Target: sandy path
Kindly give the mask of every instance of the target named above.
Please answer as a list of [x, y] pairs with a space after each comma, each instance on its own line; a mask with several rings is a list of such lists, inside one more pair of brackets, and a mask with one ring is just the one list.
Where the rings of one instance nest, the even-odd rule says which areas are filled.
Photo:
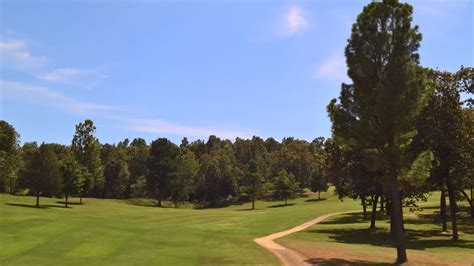
[[324, 215], [288, 230], [283, 231], [266, 236], [265, 237], [257, 238], [254, 241], [261, 246], [265, 248], [271, 252], [275, 255], [282, 261], [284, 265], [290, 266], [299, 265], [312, 265], [307, 262], [308, 258], [304, 256], [273, 241], [274, 240], [296, 232], [301, 231], [328, 218], [332, 216], [337, 215], [348, 213], [359, 212], [357, 211], [352, 211], [350, 212], [344, 212], [332, 213]]

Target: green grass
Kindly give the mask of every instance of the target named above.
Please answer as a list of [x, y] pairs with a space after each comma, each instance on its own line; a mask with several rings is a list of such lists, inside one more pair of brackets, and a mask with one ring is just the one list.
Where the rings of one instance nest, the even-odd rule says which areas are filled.
[[279, 264], [278, 260], [271, 254], [253, 242], [254, 238], [284, 230], [326, 213], [358, 209], [357, 204], [352, 201], [341, 202], [330, 192], [321, 194], [328, 200], [317, 201], [314, 196], [290, 201], [295, 205], [284, 207], [278, 207], [281, 202], [257, 202], [257, 210], [249, 212], [250, 203], [222, 208], [197, 210], [188, 207], [176, 209], [170, 208], [159, 208], [148, 206], [149, 200], [133, 200], [129, 201], [113, 200], [85, 199], [84, 205], [71, 205], [71, 208], [64, 208], [59, 199], [41, 198], [42, 209], [33, 207], [36, 198], [0, 194], [0, 265], [128, 265], [133, 264], [140, 265], [159, 264], [163, 265], [242, 264]]
[[[396, 255], [389, 232], [389, 223], [386, 217], [380, 217], [377, 221], [377, 232], [372, 232], [368, 230], [370, 222], [362, 220], [362, 213], [352, 213], [333, 217], [321, 223], [299, 232], [278, 240], [282, 244], [292, 248], [310, 257], [314, 257], [314, 261], [326, 265], [331, 265], [340, 263], [353, 264], [374, 264], [391, 263], [395, 261]], [[460, 241], [452, 242], [450, 234], [441, 234], [441, 226], [439, 220], [439, 194], [436, 193], [430, 197], [428, 202], [420, 204], [422, 211], [409, 212], [407, 208], [404, 213], [408, 254], [409, 258], [415, 265], [444, 263], [453, 264], [474, 264], [474, 221], [470, 219], [466, 202], [460, 203], [459, 224]], [[321, 260], [320, 250], [326, 250], [328, 254], [333, 250], [339, 251]], [[448, 220], [448, 229], [451, 225]]]

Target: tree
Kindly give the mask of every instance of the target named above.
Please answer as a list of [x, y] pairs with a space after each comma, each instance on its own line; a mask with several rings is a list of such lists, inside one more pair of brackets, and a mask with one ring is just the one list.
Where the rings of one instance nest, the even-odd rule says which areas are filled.
[[352, 33], [345, 51], [348, 72], [353, 84], [342, 84], [339, 104], [334, 98], [328, 106], [334, 136], [347, 144], [360, 147], [364, 152], [373, 156], [389, 183], [391, 199], [391, 222], [393, 230], [392, 234], [397, 248], [397, 264], [407, 261], [404, 239], [403, 220], [398, 176], [402, 169], [410, 166], [417, 154], [410, 154], [408, 147], [415, 133], [414, 122], [425, 102], [426, 91], [423, 72], [419, 65], [419, 56], [417, 52], [421, 38], [418, 28], [411, 25], [413, 8], [409, 5], [400, 3], [396, 0], [385, 0], [381, 2], [373, 2], [364, 7], [352, 29]]
[[458, 235], [456, 214], [457, 210], [456, 195], [459, 191], [464, 191], [465, 185], [471, 183], [469, 176], [469, 168], [472, 168], [472, 162], [470, 159], [472, 152], [473, 142], [469, 128], [472, 123], [469, 118], [466, 118], [463, 108], [460, 93], [472, 83], [465, 69], [462, 69], [456, 73], [443, 72], [434, 70], [427, 70], [429, 81], [429, 85], [434, 89], [434, 93], [431, 94], [426, 105], [417, 121], [417, 127], [418, 131], [417, 140], [419, 147], [431, 149], [436, 157], [435, 168], [431, 180], [437, 188], [441, 190], [442, 194], [440, 202], [440, 208], [441, 218], [443, 222], [443, 230], [446, 229], [446, 217], [445, 188], [448, 193], [452, 227], [453, 233], [452, 239], [457, 241]]
[[80, 189], [84, 180], [84, 173], [85, 169], [76, 161], [72, 153], [68, 153], [67, 158], [63, 159], [61, 167], [62, 177], [62, 192], [65, 196], [65, 207], [68, 207], [68, 201], [69, 195], [75, 194], [80, 192]]
[[222, 148], [213, 148], [211, 152], [202, 156], [200, 162], [200, 168], [197, 176], [196, 185], [195, 196], [202, 206], [221, 206], [225, 204], [231, 203], [237, 194], [236, 165], [236, 160], [232, 148], [229, 143], [225, 143]]
[[[143, 190], [137, 189], [144, 184], [137, 184], [142, 182], [148, 171], [147, 166], [147, 162], [149, 155], [149, 148], [144, 139], [140, 138], [135, 138], [131, 143], [127, 149], [127, 158], [128, 169], [130, 173], [129, 181], [125, 193], [127, 198], [128, 197], [133, 195], [137, 196], [137, 194], [133, 194], [138, 192], [139, 195], [144, 196]], [[132, 187], [135, 188], [134, 193], [132, 193]]]
[[0, 192], [7, 192], [12, 193], [14, 189], [16, 179], [18, 175], [18, 171], [20, 166], [20, 162], [19, 135], [16, 131], [14, 127], [5, 121], [0, 119]]
[[260, 196], [264, 192], [265, 186], [265, 181], [264, 177], [262, 173], [262, 164], [255, 160], [250, 160], [246, 173], [244, 174], [243, 187], [243, 192], [250, 196], [252, 203], [252, 210], [256, 209], [255, 208], [255, 202], [256, 198]]
[[126, 196], [126, 190], [129, 179], [130, 174], [128, 169], [127, 160], [127, 156], [124, 144], [116, 146], [110, 146], [110, 149], [104, 161], [103, 159], [103, 164], [105, 165], [104, 170], [105, 183], [104, 186], [104, 196], [108, 198], [122, 198]]
[[170, 183], [170, 192], [171, 198], [174, 203], [175, 207], [177, 207], [179, 202], [182, 202], [188, 199], [189, 196], [193, 189], [193, 185], [195, 181], [196, 176], [199, 169], [199, 164], [194, 155], [191, 151], [184, 147], [187, 146], [181, 146], [183, 147], [179, 156], [177, 169]]
[[85, 177], [81, 191], [80, 200], [82, 204], [82, 197], [86, 194], [91, 194], [97, 196], [102, 196], [103, 192], [104, 177], [103, 176], [103, 169], [100, 157], [100, 144], [98, 140], [94, 135], [96, 128], [91, 120], [87, 119], [82, 123], [77, 124], [75, 134], [74, 134], [71, 147], [74, 152], [77, 161], [86, 168], [88, 172]]
[[275, 199], [283, 199], [285, 202], [285, 206], [287, 205], [288, 199], [290, 199], [295, 198], [298, 193], [299, 189], [299, 184], [291, 173], [289, 175], [285, 170], [281, 170], [274, 184], [274, 190], [273, 195]]
[[314, 155], [311, 151], [310, 145], [307, 141], [290, 138], [283, 139], [281, 148], [279, 152], [278, 165], [278, 169], [283, 169], [294, 176], [302, 187], [308, 187], [310, 178], [311, 171], [314, 166]]
[[39, 207], [39, 199], [40, 195], [52, 195], [60, 191], [61, 185], [61, 165], [57, 158], [52, 145], [46, 144], [43, 143], [38, 149], [37, 151], [33, 151], [33, 153], [26, 163], [24, 171], [20, 181], [22, 186], [29, 189], [36, 197], [36, 207]]
[[179, 147], [167, 139], [165, 138], [160, 138], [151, 142], [150, 155], [148, 162], [149, 173], [147, 176], [147, 185], [150, 193], [156, 197], [158, 207], [162, 207], [162, 200], [167, 198], [169, 195], [169, 189], [170, 183], [173, 178], [178, 166], [178, 159], [180, 151]]
[[327, 191], [329, 187], [327, 179], [323, 174], [319, 173], [319, 171], [315, 170], [314, 169], [311, 173], [310, 180], [310, 189], [314, 192], [318, 191], [318, 199], [320, 199], [320, 193], [321, 191], [325, 192]]

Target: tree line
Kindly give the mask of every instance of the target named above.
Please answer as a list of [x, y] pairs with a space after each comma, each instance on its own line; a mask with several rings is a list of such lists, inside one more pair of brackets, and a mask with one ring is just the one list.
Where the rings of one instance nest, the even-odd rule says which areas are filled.
[[183, 202], [189, 201], [203, 207], [220, 206], [240, 202], [251, 201], [253, 210], [257, 199], [264, 199], [284, 200], [286, 205], [288, 200], [302, 194], [304, 188], [310, 188], [315, 191], [328, 191], [328, 182], [325, 174], [326, 156], [324, 148], [324, 138], [316, 138], [311, 142], [285, 137], [281, 143], [272, 138], [263, 139], [256, 136], [250, 139], [237, 138], [234, 142], [211, 135], [207, 141], [199, 140], [190, 142], [184, 137], [179, 146], [166, 138], [159, 138], [148, 144], [143, 138], [126, 139], [116, 144], [101, 144], [95, 136], [96, 128], [91, 120], [85, 120], [77, 125], [70, 145], [47, 143], [26, 142], [20, 147], [19, 136], [14, 127], [5, 121], [0, 121], [2, 149], [0, 188], [2, 192], [15, 193], [25, 193], [36, 196], [38, 206], [40, 196], [65, 196], [67, 206], [69, 196], [79, 196], [81, 204], [84, 197], [115, 198], [155, 198], [157, 206], [162, 206], [163, 201], [171, 201], [176, 206]]
[[416, 207], [416, 202], [426, 198], [429, 191], [441, 191], [440, 204], [440, 219], [443, 231], [447, 231], [446, 200], [448, 196], [453, 240], [458, 240], [457, 217], [457, 201], [466, 199], [471, 208], [471, 217], [474, 217], [473, 201], [474, 123], [472, 95], [473, 91], [474, 68], [464, 67], [454, 73], [421, 67], [418, 50], [422, 37], [417, 26], [412, 25], [413, 8], [408, 4], [400, 3], [396, 0], [386, 0], [369, 3], [358, 16], [345, 50], [348, 73], [352, 83], [342, 83], [339, 99], [333, 99], [327, 107], [332, 122], [333, 144], [328, 150], [329, 171], [339, 196], [361, 200], [365, 216], [368, 219], [367, 205], [372, 208], [370, 229], [375, 230], [376, 209], [380, 200], [380, 208], [390, 216], [391, 233], [397, 248], [397, 263], [407, 262], [402, 206]]

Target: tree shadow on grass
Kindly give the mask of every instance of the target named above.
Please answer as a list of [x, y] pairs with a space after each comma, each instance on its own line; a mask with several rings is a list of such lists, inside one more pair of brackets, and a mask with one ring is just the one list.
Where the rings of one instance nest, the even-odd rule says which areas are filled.
[[[326, 234], [332, 239], [340, 243], [357, 244], [363, 244], [384, 247], [393, 247], [392, 238], [388, 229], [383, 228], [379, 228], [374, 232], [367, 228], [354, 228], [350, 225], [363, 222], [361, 213], [349, 213], [328, 221], [324, 221], [319, 224], [340, 224], [341, 228], [320, 229], [317, 227], [307, 232], [322, 234]], [[431, 248], [444, 247], [454, 247], [459, 248], [474, 249], [474, 241], [470, 241], [461, 239], [457, 241], [452, 241], [449, 234], [446, 235], [440, 234], [440, 230], [436, 229], [432, 230], [419, 230], [405, 229], [406, 247], [410, 249], [423, 250]], [[417, 221], [424, 218], [414, 219], [405, 219], [405, 226], [411, 223], [422, 224], [433, 224], [429, 220], [434, 218], [431, 217], [423, 222]], [[460, 227], [460, 231], [465, 231], [465, 227]], [[464, 223], [460, 220], [460, 224]]]
[[350, 213], [346, 214], [342, 214], [330, 219], [325, 220], [321, 222], [319, 223], [321, 224], [347, 224], [366, 223], [367, 221], [368, 220], [363, 220], [363, 214], [361, 213]]
[[304, 201], [306, 202], [315, 202], [328, 200], [326, 198], [322, 198], [320, 199], [310, 199]]
[[[68, 200], [68, 205], [83, 205], [83, 203], [75, 202], [69, 202]], [[56, 203], [61, 204], [63, 204], [64, 206], [65, 202], [65, 201], [56, 201]]]
[[337, 258], [331, 258], [327, 259], [323, 258], [311, 258], [305, 261], [308, 263], [314, 265], [328, 266], [349, 265], [392, 265], [394, 264], [384, 263], [379, 263], [371, 262], [363, 260], [349, 260]]
[[[464, 207], [459, 207], [457, 215], [457, 221], [459, 233], [460, 232], [467, 234], [474, 234], [474, 220], [470, 219], [469, 207]], [[431, 213], [421, 213], [417, 214], [417, 218], [405, 218], [404, 220], [405, 224], [423, 225], [430, 224], [439, 224], [441, 228], [441, 220], [439, 215], [439, 211], [435, 211]], [[447, 214], [447, 219], [448, 225], [450, 222], [450, 214], [448, 209]]]
[[286, 204], [280, 204], [268, 206], [267, 208], [274, 208], [289, 207], [295, 205], [295, 203], [287, 203], [289, 204], [284, 205]]
[[257, 208], [253, 209], [251, 208], [239, 208], [241, 209], [236, 209], [236, 211], [257, 211], [261, 209]]
[[[64, 206], [56, 205], [52, 205], [44, 204], [46, 205], [40, 204], [40, 206], [32, 205], [28, 204], [10, 203], [4, 203], [7, 205], [19, 207], [25, 207], [39, 209], [59, 208], [67, 208]], [[69, 208], [71, 207], [66, 207]]]

